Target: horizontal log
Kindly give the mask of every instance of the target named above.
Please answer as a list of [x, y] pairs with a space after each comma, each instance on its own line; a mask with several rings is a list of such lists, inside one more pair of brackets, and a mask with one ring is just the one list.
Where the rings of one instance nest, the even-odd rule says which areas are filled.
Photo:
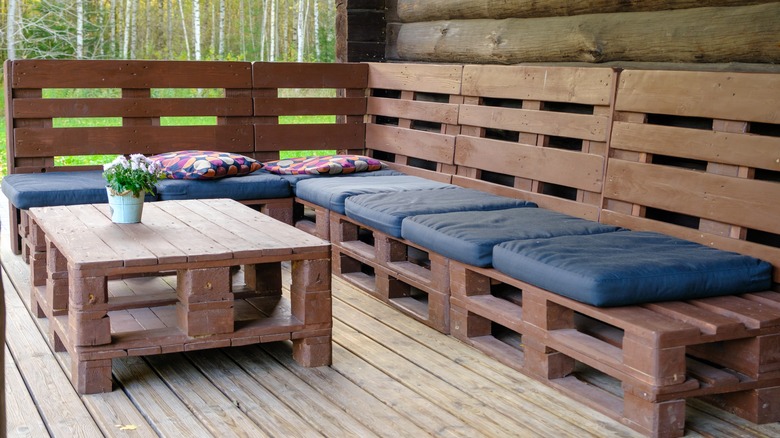
[[527, 0], [510, 1], [502, 0], [397, 0], [397, 15], [402, 22], [416, 22], [458, 19], [491, 19], [566, 16], [603, 13], [655, 11], [704, 7], [727, 6], [740, 6], [773, 2], [771, 0], [653, 0], [631, 1], [597, 0], [575, 2], [568, 0], [549, 0], [545, 1]]
[[780, 62], [780, 48], [777, 37], [780, 32], [780, 2], [754, 6], [686, 9], [672, 11], [600, 14], [563, 17], [493, 20], [460, 20], [405, 24], [400, 27], [397, 42], [397, 53], [401, 59], [413, 61], [487, 63], [556, 62], [582, 61], [586, 62], [631, 61], [658, 62], [747, 62], [770, 63]]

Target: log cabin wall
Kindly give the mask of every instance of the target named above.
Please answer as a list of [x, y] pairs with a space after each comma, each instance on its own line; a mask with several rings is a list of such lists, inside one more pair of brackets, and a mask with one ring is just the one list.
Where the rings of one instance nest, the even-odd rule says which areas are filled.
[[635, 62], [648, 63], [670, 63], [676, 68], [688, 63], [701, 64], [728, 63], [719, 69], [736, 69], [731, 63], [745, 63], [766, 66], [780, 62], [780, 2], [756, 0], [658, 0], [636, 1], [599, 0], [587, 2], [556, 0], [542, 2], [526, 0], [512, 2], [493, 0], [386, 0], [387, 34], [386, 60], [419, 62], [499, 64], [577, 62], [619, 65]]

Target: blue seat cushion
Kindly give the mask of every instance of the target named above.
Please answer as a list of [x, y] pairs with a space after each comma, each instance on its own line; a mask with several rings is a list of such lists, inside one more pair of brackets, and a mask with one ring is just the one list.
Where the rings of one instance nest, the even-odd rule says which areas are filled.
[[221, 198], [229, 198], [235, 200], [269, 199], [291, 197], [292, 191], [288, 182], [280, 176], [258, 171], [247, 175], [209, 180], [197, 180], [165, 179], [157, 182], [158, 196], [160, 200], [206, 199]]
[[513, 198], [498, 196], [475, 190], [463, 188], [443, 191], [421, 190], [351, 196], [345, 200], [345, 212], [347, 216], [357, 221], [394, 237], [401, 237], [401, 224], [405, 217], [423, 214], [443, 213], [465, 211], [485, 211], [523, 207], [536, 207], [536, 204]]
[[493, 263], [496, 269], [512, 277], [566, 297], [595, 306], [621, 306], [651, 302], [690, 299], [767, 290], [771, 288], [771, 264], [745, 255], [724, 251], [665, 235], [649, 232], [624, 232], [582, 236], [564, 236], [545, 239], [520, 240], [502, 243], [494, 248]]
[[[299, 181], [311, 179], [324, 178], [363, 177], [386, 176], [392, 176], [405, 175], [401, 172], [390, 169], [384, 169], [380, 170], [367, 172], [356, 172], [348, 174], [330, 175], [312, 175], [308, 174], [298, 175], [278, 175], [288, 181], [293, 189], [294, 190]], [[271, 173], [262, 169], [259, 171]]]
[[388, 193], [413, 190], [442, 189], [456, 189], [454, 185], [442, 183], [414, 176], [404, 175], [381, 176], [357, 178], [353, 177], [342, 177], [336, 176], [301, 180], [296, 184], [295, 193], [296, 197], [341, 214], [345, 213], [344, 203], [348, 197], [362, 194], [379, 193]]
[[491, 265], [493, 257], [493, 247], [499, 243], [519, 239], [535, 239], [566, 235], [581, 235], [611, 232], [621, 230], [621, 228], [603, 224], [539, 208], [515, 208], [502, 210], [458, 212], [412, 216], [405, 218], [402, 223], [402, 237], [451, 259], [476, 266], [485, 267]]
[[[102, 175], [101, 169], [93, 171], [80, 171], [15, 174], [5, 176], [2, 181], [2, 191], [14, 206], [21, 209], [36, 207], [70, 205], [98, 203], [107, 203], [106, 181]], [[147, 194], [146, 200], [152, 200], [156, 199], [155, 195]]]

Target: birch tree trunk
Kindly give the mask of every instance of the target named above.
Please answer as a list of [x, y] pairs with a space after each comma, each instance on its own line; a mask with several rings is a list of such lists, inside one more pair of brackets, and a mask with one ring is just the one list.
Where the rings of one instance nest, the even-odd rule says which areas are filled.
[[243, 32], [245, 20], [245, 7], [244, 0], [240, 0], [239, 5], [239, 18], [240, 24], [239, 28], [241, 44], [241, 53], [245, 54], [246, 52], [245, 32]]
[[8, 59], [12, 60], [16, 59], [16, 42], [15, 29], [17, 4], [17, 0], [10, 0], [8, 1], [6, 34], [7, 52]]
[[76, 27], [76, 59], [83, 59], [84, 43], [84, 13], [83, 0], [76, 0], [76, 20], [77, 18]]
[[319, 0], [314, 0], [314, 41], [316, 61], [321, 61], [321, 53], [319, 33]]
[[110, 48], [110, 53], [113, 57], [117, 55], [117, 32], [116, 25], [117, 27], [116, 18], [116, 0], [110, 0], [109, 25], [109, 36], [110, 40], [109, 44]]
[[223, 59], [225, 52], [225, 15], [226, 9], [225, 0], [220, 0], [220, 4], [219, 19], [219, 46], [218, 51], [219, 59]]
[[303, 62], [305, 39], [305, 6], [306, 0], [298, 0], [297, 28], [297, 62]]
[[191, 59], [191, 52], [188, 38], [187, 29], [183, 8], [182, 1], [180, 0], [178, 2], [180, 13], [182, 24], [183, 33], [183, 37], [185, 44], [188, 61]]
[[167, 40], [168, 58], [173, 60], [173, 17], [172, 0], [167, 0], [167, 35]]
[[277, 13], [276, 15], [277, 4], [277, 0], [271, 0], [270, 23], [270, 34], [269, 57], [269, 61], [273, 63], [276, 59], [276, 53], [277, 47], [276, 42], [277, 40], [276, 35]]
[[268, 2], [264, 1], [263, 4], [263, 11], [262, 20], [260, 28], [260, 60], [265, 62], [266, 58], [266, 41], [267, 41], [265, 29], [266, 29], [268, 21]]
[[131, 21], [130, 49], [130, 56], [133, 60], [137, 58], [137, 27], [138, 19], [137, 21], [138, 10], [138, 6], [139, 0], [132, 0], [132, 9], [131, 16], [126, 19]]
[[123, 40], [122, 59], [128, 59], [130, 39], [131, 29], [130, 30], [131, 22], [132, 0], [125, 0], [125, 6], [124, 29]]
[[193, 41], [195, 56], [195, 60], [201, 60], [201, 34], [200, 11], [200, 0], [193, 0], [192, 6], [193, 10], [193, 29], [194, 41]]

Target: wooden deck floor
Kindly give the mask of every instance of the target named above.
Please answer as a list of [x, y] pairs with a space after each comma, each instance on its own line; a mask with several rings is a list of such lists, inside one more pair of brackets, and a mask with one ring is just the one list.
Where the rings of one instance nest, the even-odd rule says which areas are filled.
[[[28, 267], [9, 251], [7, 229], [2, 232], [2, 258], [7, 314], [6, 374], [8, 407], [8, 436], [55, 437], [117, 436], [122, 437], [341, 436], [539, 436], [543, 437], [636, 436], [632, 430], [504, 366], [452, 338], [440, 334], [404, 316], [334, 278], [334, 364], [330, 367], [304, 369], [291, 360], [290, 345], [285, 343], [113, 360], [114, 392], [80, 397], [68, 383], [69, 363], [66, 353], [53, 353], [46, 339], [48, 321], [34, 318], [29, 311]], [[698, 401], [688, 402], [687, 436], [780, 436], [780, 424], [757, 426]]]

